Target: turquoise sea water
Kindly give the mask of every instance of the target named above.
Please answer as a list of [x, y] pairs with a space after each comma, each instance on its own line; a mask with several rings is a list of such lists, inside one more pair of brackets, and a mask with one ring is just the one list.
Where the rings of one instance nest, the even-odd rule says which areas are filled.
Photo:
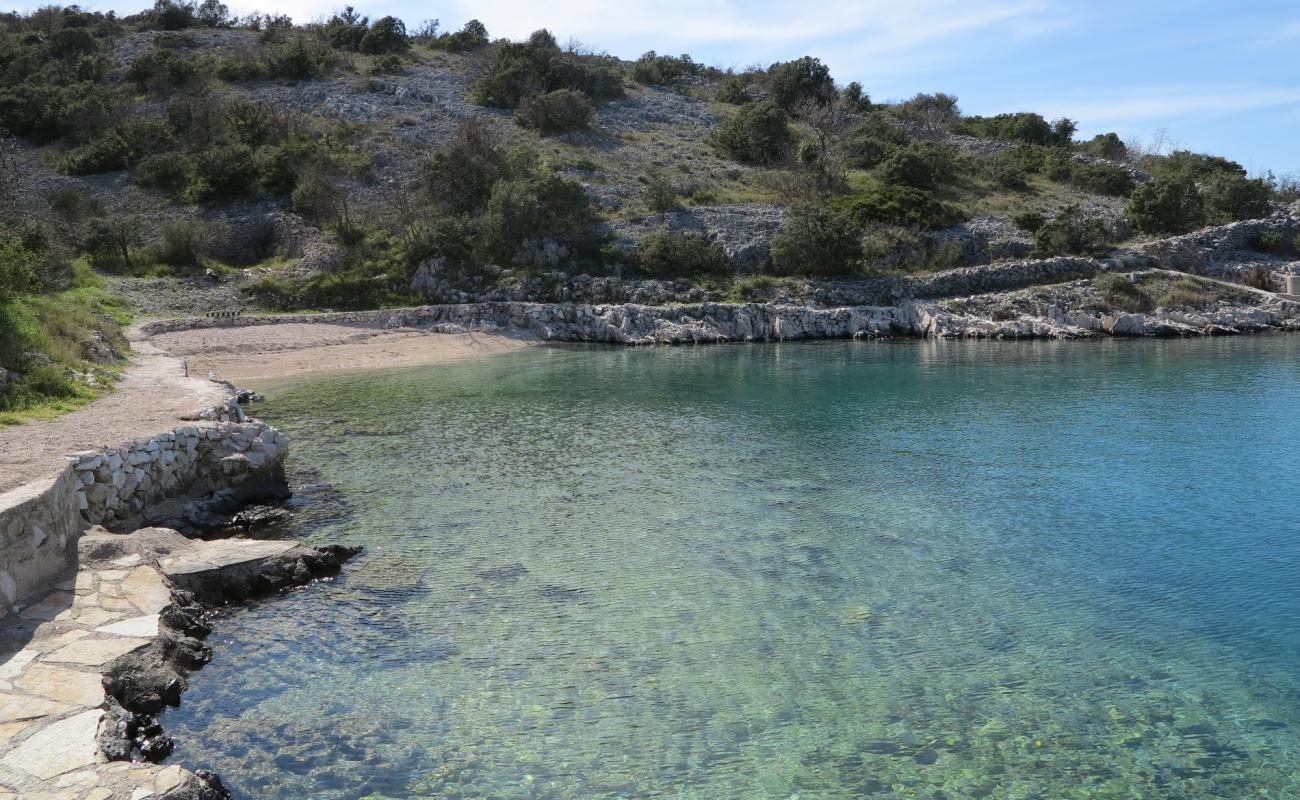
[[1300, 336], [1191, 341], [1044, 343], [817, 343], [640, 350], [542, 348], [470, 363], [280, 383], [258, 413], [292, 435], [294, 464], [319, 471], [289, 536], [363, 544], [369, 549], [338, 578], [222, 617], [211, 639], [217, 655], [163, 722], [179, 742], [176, 761], [219, 770], [240, 798], [1300, 798]]

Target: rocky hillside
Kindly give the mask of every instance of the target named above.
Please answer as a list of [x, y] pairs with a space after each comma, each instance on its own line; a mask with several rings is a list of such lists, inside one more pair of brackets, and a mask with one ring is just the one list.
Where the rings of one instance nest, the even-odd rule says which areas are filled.
[[[649, 52], [634, 63], [561, 45], [545, 30], [520, 43], [495, 39], [476, 21], [453, 33], [342, 9], [324, 23], [297, 26], [285, 17], [232, 18], [217, 0], [197, 5], [160, 0], [152, 10], [126, 18], [71, 7], [0, 16], [0, 224], [0, 304], [103, 281], [147, 317], [237, 310], [350, 309], [466, 301], [634, 303], [769, 302], [822, 306], [890, 303], [913, 297], [999, 307], [977, 296], [1098, 279], [1098, 267], [1059, 275], [1052, 259], [1191, 272], [1248, 289], [1280, 291], [1300, 251], [1288, 208], [1298, 197], [1293, 181], [1249, 178], [1239, 164], [1202, 153], [1142, 153], [1110, 134], [1079, 142], [1074, 121], [1019, 111], [991, 117], [964, 116], [955, 96], [922, 94], [902, 102], [876, 103], [862, 86], [838, 82], [815, 56], [736, 73]], [[1210, 302], [1253, 299], [1224, 289], [1145, 294], [1111, 286], [1087, 301], [1115, 307], [1177, 302], [1180, 313]], [[0, 367], [19, 374], [31, 371], [30, 338], [0, 349]]]

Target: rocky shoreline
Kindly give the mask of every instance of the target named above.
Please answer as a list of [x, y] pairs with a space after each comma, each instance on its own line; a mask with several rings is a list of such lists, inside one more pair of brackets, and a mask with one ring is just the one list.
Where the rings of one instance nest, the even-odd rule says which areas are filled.
[[154, 796], [178, 800], [221, 800], [229, 796], [215, 774], [156, 764], [173, 746], [153, 715], [179, 701], [189, 674], [210, 660], [208, 615], [216, 607], [256, 599], [333, 575], [359, 550], [341, 546], [310, 547], [293, 541], [199, 538], [252, 532], [282, 520], [288, 511], [255, 503], [282, 501], [290, 495], [283, 467], [289, 441], [275, 428], [245, 415], [240, 403], [251, 398], [228, 385], [225, 402], [187, 417], [193, 423], [119, 446], [73, 453], [55, 475], [0, 494], [0, 722], [0, 800], [136, 800]]
[[332, 575], [359, 549], [334, 546], [315, 548], [290, 541], [192, 540], [168, 529], [148, 528], [120, 535], [96, 526], [81, 537], [77, 574], [0, 627], [0, 645], [22, 644], [0, 669], [5, 677], [4, 714], [16, 718], [3, 725], [12, 743], [0, 755], [0, 796], [109, 800], [155, 796], [176, 800], [223, 800], [229, 796], [216, 774], [156, 764], [171, 752], [172, 744], [153, 715], [179, 702], [190, 674], [211, 660], [211, 648], [201, 640], [210, 630], [207, 619], [211, 608], [265, 596]]

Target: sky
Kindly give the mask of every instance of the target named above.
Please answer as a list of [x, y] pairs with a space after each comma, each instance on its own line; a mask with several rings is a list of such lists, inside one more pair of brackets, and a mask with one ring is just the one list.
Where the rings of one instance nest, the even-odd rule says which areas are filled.
[[[739, 67], [813, 55], [827, 64], [838, 82], [859, 81], [874, 100], [904, 99], [921, 91], [954, 93], [967, 115], [1034, 110], [1051, 119], [1065, 115], [1077, 121], [1082, 137], [1114, 130], [1126, 140], [1215, 153], [1235, 159], [1253, 173], [1300, 174], [1300, 2], [1276, 0], [810, 0], [711, 1], [689, 0], [451, 0], [437, 4], [412, 0], [353, 0], [360, 11], [373, 17], [395, 14], [412, 28], [425, 19], [438, 18], [444, 29], [457, 29], [470, 17], [484, 21], [492, 37], [522, 38], [537, 28], [548, 27], [562, 43], [575, 39], [591, 49], [631, 59], [646, 51], [689, 55], [706, 64]], [[336, 7], [311, 0], [224, 0], [234, 12], [274, 11], [304, 22], [328, 16]], [[92, 0], [83, 7], [131, 13], [153, 2]]]

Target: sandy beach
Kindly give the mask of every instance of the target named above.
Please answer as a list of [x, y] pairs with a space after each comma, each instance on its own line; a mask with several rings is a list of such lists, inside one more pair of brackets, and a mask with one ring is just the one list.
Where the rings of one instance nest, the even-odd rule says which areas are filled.
[[209, 374], [235, 382], [263, 380], [330, 370], [351, 370], [435, 364], [517, 350], [537, 343], [526, 338], [494, 333], [428, 333], [410, 330], [384, 330], [323, 323], [290, 323], [223, 328], [206, 328], [155, 335], [150, 342], [173, 356], [185, 359], [191, 376], [204, 377]]

